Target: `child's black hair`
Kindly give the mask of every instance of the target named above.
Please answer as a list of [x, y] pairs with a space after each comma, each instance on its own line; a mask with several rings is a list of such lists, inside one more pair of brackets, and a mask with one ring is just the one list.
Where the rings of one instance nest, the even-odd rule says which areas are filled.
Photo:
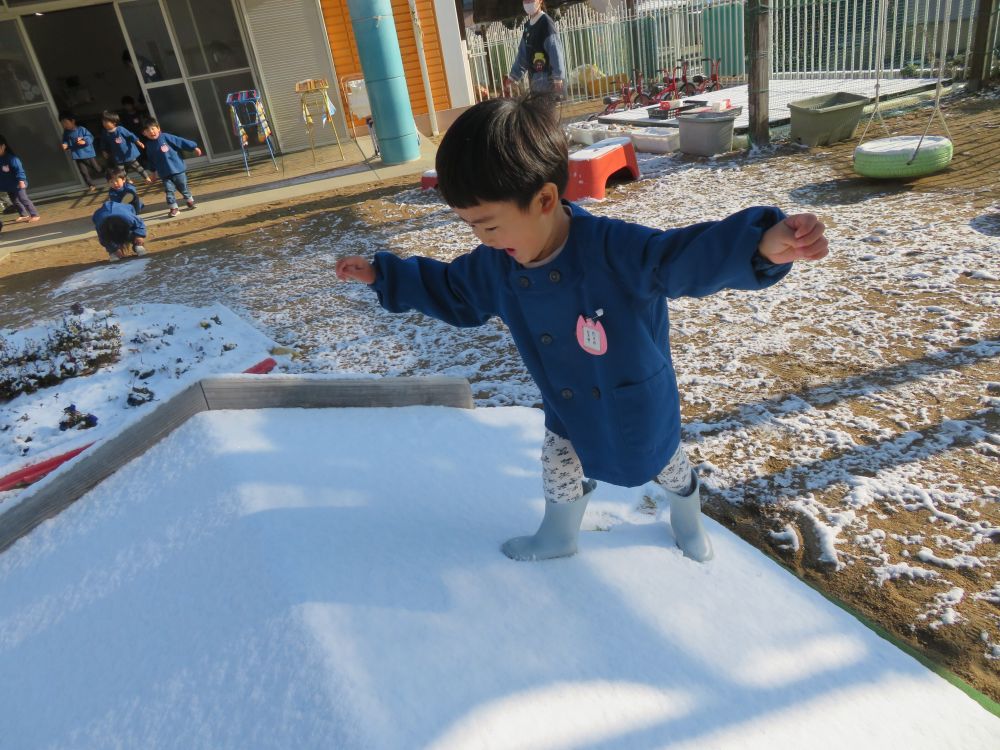
[[568, 147], [559, 120], [556, 98], [546, 94], [530, 94], [520, 99], [494, 99], [483, 101], [463, 113], [448, 129], [437, 151], [436, 166], [439, 191], [451, 207], [467, 208], [483, 202], [513, 201], [524, 210], [545, 183], [554, 183], [561, 195], [568, 181]]
[[110, 122], [117, 126], [120, 124], [120, 115], [113, 111], [109, 110], [105, 110], [102, 114], [102, 121]]
[[159, 123], [157, 119], [151, 116], [147, 116], [142, 119], [141, 124], [141, 129], [145, 130], [150, 127], [154, 126], [159, 127]]
[[127, 178], [127, 173], [125, 169], [121, 167], [113, 167], [106, 170], [105, 173], [106, 180], [110, 182], [112, 179], [119, 178]]
[[59, 111], [58, 117], [60, 121], [66, 120], [67, 121], [71, 121], [75, 123], [77, 120], [76, 114], [71, 111], [67, 110]]
[[97, 228], [98, 236], [102, 244], [106, 246], [119, 247], [124, 245], [129, 241], [131, 229], [129, 222], [124, 217], [112, 215], [105, 219]]
[[124, 106], [131, 105], [135, 106], [136, 104], [135, 100], [131, 95], [126, 95], [121, 98], [120, 103]]
[[0, 145], [5, 146], [5, 153], [11, 156], [16, 156], [16, 154], [6, 139], [4, 135], [0, 134]]

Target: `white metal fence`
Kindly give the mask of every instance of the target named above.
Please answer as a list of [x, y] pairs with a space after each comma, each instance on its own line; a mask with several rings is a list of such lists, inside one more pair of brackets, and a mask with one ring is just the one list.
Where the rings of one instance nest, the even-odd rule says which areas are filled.
[[[770, 0], [772, 78], [797, 79], [822, 78], [874, 78], [879, 66], [885, 78], [931, 78], [942, 65], [945, 77], [964, 78], [966, 56], [971, 46], [977, 0], [887, 0], [881, 66], [878, 59], [881, 0]], [[634, 69], [646, 77], [660, 78], [664, 71], [681, 74], [686, 62], [689, 76], [710, 74], [706, 58], [718, 60], [723, 85], [745, 83], [744, 0], [639, 0], [634, 14], [613, 6], [605, 15], [584, 4], [568, 6], [555, 16], [567, 61], [567, 98], [575, 102], [616, 93], [634, 77]], [[469, 59], [478, 99], [500, 95], [503, 78], [512, 68], [525, 18], [518, 19], [468, 29]], [[998, 64], [998, 17], [996, 1], [990, 19], [991, 69]]]

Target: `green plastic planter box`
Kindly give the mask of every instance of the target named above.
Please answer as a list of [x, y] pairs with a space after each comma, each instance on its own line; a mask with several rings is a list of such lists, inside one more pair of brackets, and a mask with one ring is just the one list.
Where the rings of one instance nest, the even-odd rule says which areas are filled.
[[791, 139], [806, 146], [815, 146], [826, 145], [851, 138], [860, 120], [868, 98], [864, 96], [845, 92], [835, 92], [788, 103], [791, 114]]

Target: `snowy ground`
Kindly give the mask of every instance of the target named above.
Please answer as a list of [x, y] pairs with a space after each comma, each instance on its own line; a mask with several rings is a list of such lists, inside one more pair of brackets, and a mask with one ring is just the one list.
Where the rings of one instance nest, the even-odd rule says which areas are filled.
[[[670, 157], [642, 158], [643, 179], [588, 209], [665, 228], [719, 217], [756, 202], [818, 212], [829, 225], [832, 258], [796, 269], [783, 283], [761, 294], [730, 293], [671, 303], [672, 345], [684, 402], [685, 444], [704, 477], [711, 502], [755, 510], [775, 551], [797, 567], [828, 570], [832, 587], [842, 583], [871, 614], [889, 601], [888, 627], [925, 645], [946, 641], [987, 689], [1000, 696], [1000, 404], [1000, 211], [976, 212], [968, 194], [845, 191], [820, 152], [791, 158], [693, 164]], [[124, 265], [136, 274], [124, 282], [117, 267], [98, 268], [42, 285], [29, 297], [9, 300], [0, 324], [19, 327], [60, 313], [75, 302], [99, 309], [142, 303], [225, 304], [277, 342], [302, 352], [286, 369], [300, 372], [462, 376], [470, 378], [478, 406], [534, 405], [539, 397], [501, 325], [494, 321], [475, 331], [453, 329], [418, 316], [384, 314], [367, 288], [334, 282], [332, 269], [336, 256], [388, 247], [404, 255], [419, 252], [450, 259], [474, 246], [473, 237], [434, 196], [411, 190], [223, 243]], [[13, 418], [5, 405], [0, 411], [0, 427]]]
[[13, 748], [487, 748], [801, 748], [890, 747], [979, 750], [996, 747], [1000, 721], [720, 526], [709, 522], [717, 556], [709, 566], [690, 562], [673, 545], [669, 526], [644, 510], [641, 491], [602, 485], [591, 504], [577, 557], [535, 564], [510, 562], [498, 550], [503, 538], [533, 529], [542, 509], [536, 456], [543, 429], [540, 411], [521, 407], [471, 410], [418, 407], [405, 409], [301, 410], [202, 413], [0, 556], [0, 745]]

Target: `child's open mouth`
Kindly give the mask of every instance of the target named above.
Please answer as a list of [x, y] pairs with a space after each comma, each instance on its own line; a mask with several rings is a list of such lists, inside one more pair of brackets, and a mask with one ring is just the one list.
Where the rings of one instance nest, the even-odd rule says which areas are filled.
[[505, 248], [505, 252], [510, 256], [514, 256], [516, 252], [516, 250], [512, 248]]

